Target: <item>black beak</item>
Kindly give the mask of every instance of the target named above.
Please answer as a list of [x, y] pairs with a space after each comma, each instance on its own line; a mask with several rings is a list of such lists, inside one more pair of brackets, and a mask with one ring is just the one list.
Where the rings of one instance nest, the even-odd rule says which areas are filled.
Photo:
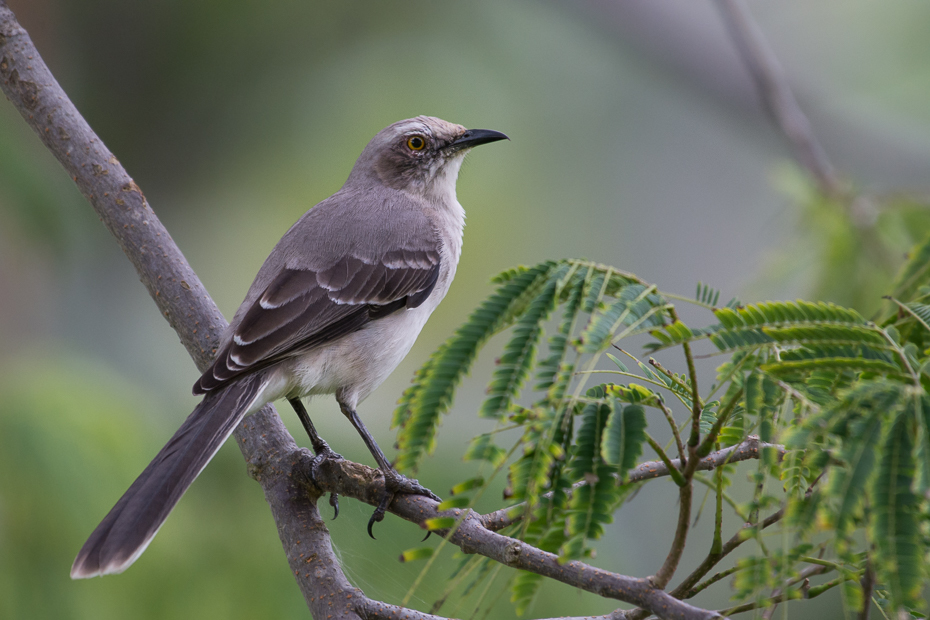
[[506, 139], [509, 140], [509, 137], [503, 133], [494, 130], [476, 129], [469, 129], [462, 136], [450, 143], [447, 147], [454, 151], [471, 148], [480, 145]]

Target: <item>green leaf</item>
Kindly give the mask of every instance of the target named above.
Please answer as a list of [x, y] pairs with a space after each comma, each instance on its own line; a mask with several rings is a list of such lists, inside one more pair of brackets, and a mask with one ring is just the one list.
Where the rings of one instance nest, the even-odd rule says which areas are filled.
[[876, 573], [879, 581], [887, 587], [894, 609], [916, 605], [920, 598], [923, 573], [923, 551], [918, 522], [918, 507], [920, 499], [914, 492], [912, 486], [916, 471], [913, 449], [914, 419], [905, 412], [896, 417], [884, 439], [878, 471], [870, 490], [873, 515], [871, 531], [872, 540], [876, 547]]
[[537, 346], [543, 334], [542, 322], [546, 321], [555, 307], [557, 288], [571, 266], [566, 262], [552, 272], [546, 284], [535, 298], [531, 300], [517, 323], [494, 372], [488, 391], [488, 396], [479, 411], [479, 416], [484, 418], [499, 419], [509, 410], [530, 370]]
[[554, 393], [549, 396], [554, 400], [560, 399], [571, 376], [571, 371], [566, 372], [564, 361], [576, 319], [580, 313], [583, 293], [594, 271], [589, 268], [584, 276], [577, 275], [564, 286], [568, 293], [561, 320], [557, 332], [551, 336], [548, 342], [548, 356], [537, 365], [536, 382], [535, 390], [548, 390], [553, 389]]
[[624, 285], [617, 293], [616, 300], [603, 311], [595, 313], [581, 337], [582, 352], [599, 352], [608, 347], [617, 336], [616, 332], [622, 327], [633, 329], [639, 327], [662, 326], [664, 302], [655, 292], [655, 288], [636, 283]]
[[406, 562], [429, 559], [432, 555], [434, 550], [429, 547], [421, 547], [404, 551], [399, 558], [401, 562]]
[[882, 360], [859, 359], [848, 357], [850, 358], [826, 358], [807, 360], [788, 361], [766, 364], [760, 367], [763, 371], [777, 375], [784, 375], [807, 371], [832, 369], [837, 371], [850, 370], [892, 375], [897, 378], [907, 378], [906, 374], [902, 373], [898, 366]]
[[606, 356], [623, 372], [629, 372], [627, 366], [619, 359], [610, 353], [606, 353]]
[[711, 306], [716, 306], [720, 296], [720, 291], [713, 288], [699, 281], [697, 287], [696, 300], [704, 304]]
[[842, 596], [845, 609], [850, 610], [861, 610], [864, 600], [864, 594], [862, 586], [858, 580], [843, 580], [842, 587]]
[[832, 468], [828, 493], [838, 501], [835, 528], [838, 539], [842, 539], [847, 535], [850, 524], [859, 516], [863, 499], [873, 472], [877, 446], [880, 440], [883, 422], [888, 412], [897, 406], [899, 391], [893, 386], [886, 386], [876, 383], [867, 383], [856, 387], [833, 407], [824, 413], [824, 417], [830, 419], [832, 433], [843, 438], [843, 448], [840, 457], [845, 463], [844, 467]]
[[423, 523], [424, 527], [429, 530], [439, 530], [452, 528], [455, 524], [456, 519], [453, 517], [435, 517], [437, 518], [426, 519]]
[[569, 502], [566, 525], [566, 539], [560, 549], [560, 556], [563, 560], [581, 557], [586, 553], [585, 540], [598, 538], [602, 535], [604, 525], [612, 522], [612, 513], [617, 504], [633, 485], [619, 486], [614, 477], [615, 468], [606, 462], [600, 453], [605, 429], [612, 407], [603, 403], [590, 403], [582, 409], [580, 426], [575, 443], [573, 457], [569, 467], [569, 478], [587, 483], [575, 488]]
[[711, 341], [721, 350], [751, 349], [774, 343], [789, 345], [869, 346], [879, 350], [892, 348], [879, 328], [863, 319], [856, 311], [831, 304], [798, 301], [794, 302], [765, 302], [748, 305], [739, 309], [723, 308], [716, 310], [715, 314], [721, 322], [719, 326], [706, 331]]
[[508, 325], [545, 284], [558, 263], [549, 261], [514, 274], [474, 311], [467, 321], [430, 359], [411, 387], [405, 393], [394, 419], [402, 423], [397, 437], [399, 451], [395, 467], [400, 471], [413, 471], [424, 455], [431, 450], [441, 414], [449, 409], [455, 387], [471, 366], [480, 347], [495, 333]]
[[489, 433], [485, 433], [472, 438], [466, 451], [463, 460], [467, 461], [482, 460], [490, 463], [492, 467], [497, 468], [506, 460], [507, 455], [507, 451], [493, 443], [493, 436]]
[[454, 496], [445, 500], [438, 505], [436, 509], [440, 512], [447, 510], [458, 508], [464, 508], [469, 506], [471, 502], [470, 498], [466, 496]]
[[625, 479], [626, 473], [637, 464], [637, 460], [642, 452], [642, 445], [646, 438], [646, 420], [644, 407], [637, 405], [628, 405], [624, 407], [618, 399], [610, 400], [611, 410], [605, 433], [602, 440], [601, 449], [605, 461], [615, 467], [621, 480]]
[[910, 415], [914, 417], [917, 423], [917, 448], [915, 456], [917, 460], [917, 476], [915, 482], [915, 490], [925, 497], [930, 497], [930, 396], [925, 393], [920, 395], [911, 395], [906, 404]]
[[893, 285], [890, 293], [892, 297], [906, 301], [911, 301], [920, 286], [930, 283], [930, 236], [922, 242], [916, 245], [908, 254], [908, 260], [902, 267]]
[[450, 491], [450, 495], [458, 495], [474, 489], [482, 487], [485, 483], [484, 477], [477, 477], [462, 482], [454, 486]]

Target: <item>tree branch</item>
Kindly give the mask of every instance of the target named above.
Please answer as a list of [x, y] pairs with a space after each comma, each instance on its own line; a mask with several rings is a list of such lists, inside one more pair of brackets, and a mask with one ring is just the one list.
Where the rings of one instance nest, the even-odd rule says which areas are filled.
[[809, 120], [800, 107], [777, 59], [751, 15], [743, 0], [717, 0], [717, 5], [735, 45], [753, 79], [765, 107], [779, 128], [793, 146], [798, 160], [816, 180], [822, 192], [829, 196], [841, 195], [841, 186], [834, 169], [821, 145], [813, 133]]
[[[714, 452], [699, 461], [696, 470], [701, 471], [713, 470], [723, 465], [758, 458], [763, 448], [776, 449], [781, 456], [785, 451], [784, 446], [763, 442], [757, 437], [751, 437], [742, 443]], [[499, 531], [523, 519], [525, 511], [520, 509], [525, 506], [522, 503], [483, 515], [481, 519], [485, 527], [492, 531]], [[628, 473], [628, 483], [635, 483], [670, 475], [670, 471], [667, 465], [660, 460], [642, 463]], [[681, 459], [670, 459], [672, 466], [677, 469], [681, 469]]]

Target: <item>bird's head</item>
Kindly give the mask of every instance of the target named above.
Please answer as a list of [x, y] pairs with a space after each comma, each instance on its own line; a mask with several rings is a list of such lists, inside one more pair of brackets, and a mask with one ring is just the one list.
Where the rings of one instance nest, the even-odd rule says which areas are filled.
[[471, 129], [433, 117], [420, 116], [394, 123], [381, 131], [370, 141], [359, 158], [349, 178], [349, 182], [369, 180], [394, 188], [422, 195], [440, 195], [450, 192], [454, 195], [455, 182], [462, 162], [467, 151], [476, 146], [508, 138], [505, 134], [493, 130]]

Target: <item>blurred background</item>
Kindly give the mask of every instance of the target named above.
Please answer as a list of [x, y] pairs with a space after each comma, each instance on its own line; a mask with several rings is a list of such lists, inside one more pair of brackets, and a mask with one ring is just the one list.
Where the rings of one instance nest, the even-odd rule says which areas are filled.
[[[412, 373], [490, 291], [489, 277], [508, 267], [561, 257], [585, 257], [631, 271], [670, 292], [691, 296], [698, 280], [745, 300], [803, 297], [832, 300], [874, 312], [881, 290], [913, 240], [928, 229], [923, 201], [930, 184], [930, 7], [921, 1], [791, 0], [749, 3], [835, 167], [864, 200], [852, 211], [820, 197], [793, 162], [791, 147], [769, 121], [713, 3], [706, 0], [516, 0], [347, 2], [148, 0], [7, 0], [71, 99], [135, 179], [226, 315], [231, 316], [272, 245], [306, 209], [338, 189], [370, 136], [394, 120], [427, 113], [471, 127], [504, 130], [513, 141], [484, 147], [468, 157], [457, 190], [468, 215], [464, 252], [455, 284], [404, 363], [359, 409], [382, 447], [391, 447], [390, 413]], [[118, 248], [69, 180], [8, 102], [0, 106], [0, 618], [214, 618], [307, 617], [259, 486], [247, 476], [238, 449], [229, 441], [187, 494], [141, 560], [122, 576], [71, 583], [69, 566], [85, 538], [197, 402], [189, 393], [197, 372]], [[397, 563], [399, 552], [419, 545], [421, 531], [389, 516], [371, 540], [363, 533], [371, 508], [345, 499], [331, 534], [349, 577], [371, 597], [398, 604], [424, 565]], [[677, 517], [676, 494], [656, 483], [620, 511], [594, 562], [612, 570], [645, 577], [661, 565]], [[441, 494], [464, 475], [461, 455], [495, 357], [491, 346], [461, 390], [419, 480]], [[371, 464], [364, 446], [330, 399], [316, 399], [309, 410], [329, 444], [348, 458]], [[532, 616], [604, 614], [615, 605], [555, 584], [545, 588]], [[447, 554], [413, 595], [412, 605], [428, 610], [454, 565]], [[792, 618], [842, 617], [837, 594], [792, 606]], [[700, 523], [678, 576], [688, 573], [709, 546], [709, 516]], [[491, 588], [478, 617], [512, 618], [508, 591]], [[711, 608], [728, 606], [728, 584], [696, 601]], [[469, 618], [475, 604], [467, 601], [439, 613]], [[280, 409], [298, 441], [307, 444], [291, 411]], [[490, 494], [483, 508], [500, 507], [499, 494]]]

